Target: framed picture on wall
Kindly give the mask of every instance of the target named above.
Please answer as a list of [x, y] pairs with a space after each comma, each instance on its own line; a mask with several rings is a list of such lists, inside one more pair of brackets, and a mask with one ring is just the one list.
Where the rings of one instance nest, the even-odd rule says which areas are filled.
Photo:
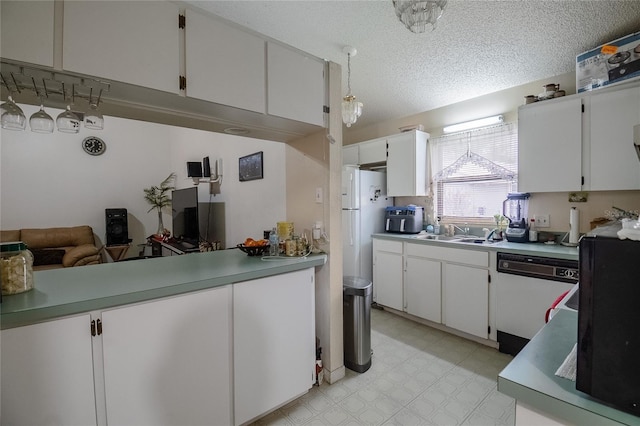
[[253, 154], [242, 157], [239, 158], [239, 181], [247, 181], [259, 179], [263, 179], [263, 152], [261, 151]]

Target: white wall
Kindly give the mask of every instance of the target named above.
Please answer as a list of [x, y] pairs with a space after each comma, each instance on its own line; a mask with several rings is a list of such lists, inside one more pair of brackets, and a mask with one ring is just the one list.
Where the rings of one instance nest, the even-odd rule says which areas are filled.
[[[224, 175], [220, 194], [210, 198], [212, 202], [224, 202], [226, 211], [226, 245], [231, 248], [248, 237], [261, 238], [263, 230], [272, 228], [276, 222], [286, 218], [285, 165], [285, 146], [281, 143], [105, 116], [105, 130], [92, 132], [82, 128], [79, 134], [73, 135], [61, 133], [56, 130], [53, 134], [38, 134], [27, 130], [19, 132], [2, 129], [0, 135], [0, 229], [39, 228], [63, 226], [90, 225], [100, 242], [105, 243], [105, 208], [124, 208], [128, 209], [129, 235], [134, 245], [143, 243], [157, 228], [157, 215], [154, 211], [146, 213], [150, 206], [143, 199], [143, 188], [158, 184], [172, 171], [177, 173], [176, 187], [181, 188], [192, 186], [192, 180], [186, 177], [186, 161], [199, 161], [208, 155], [213, 163], [216, 158], [223, 158]], [[258, 151], [264, 151], [264, 179], [246, 182], [238, 182], [238, 158]], [[86, 154], [81, 147], [82, 140], [89, 135], [101, 137], [108, 145], [105, 154], [96, 157]], [[209, 184], [199, 184], [199, 202], [209, 201]], [[38, 109], [32, 105], [19, 105], [28, 117]], [[163, 219], [165, 227], [170, 229], [171, 217], [167, 212]], [[62, 110], [46, 108], [47, 112], [55, 118]], [[131, 249], [128, 256], [137, 255], [137, 250]]]

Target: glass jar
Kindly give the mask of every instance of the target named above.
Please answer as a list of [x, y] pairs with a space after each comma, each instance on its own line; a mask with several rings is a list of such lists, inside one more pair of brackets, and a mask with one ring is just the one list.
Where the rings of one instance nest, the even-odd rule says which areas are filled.
[[33, 254], [28, 250], [23, 242], [8, 242], [6, 243], [0, 243], [0, 271], [1, 289], [2, 295], [8, 295], [20, 293], [33, 289]]

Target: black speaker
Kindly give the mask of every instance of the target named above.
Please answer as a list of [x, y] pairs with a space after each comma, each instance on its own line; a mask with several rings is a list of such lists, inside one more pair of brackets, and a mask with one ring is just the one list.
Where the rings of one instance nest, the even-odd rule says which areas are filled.
[[127, 210], [123, 208], [105, 209], [106, 227], [106, 246], [115, 245], [128, 244], [130, 241], [128, 237], [128, 233]]

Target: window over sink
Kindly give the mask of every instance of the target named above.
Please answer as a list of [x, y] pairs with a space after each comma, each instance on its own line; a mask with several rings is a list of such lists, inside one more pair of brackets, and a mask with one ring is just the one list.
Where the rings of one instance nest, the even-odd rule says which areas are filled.
[[464, 222], [487, 225], [495, 224], [494, 215], [502, 212], [502, 204], [508, 193], [517, 191], [518, 151], [517, 125], [512, 123], [448, 135], [429, 140], [435, 213], [444, 221]]

